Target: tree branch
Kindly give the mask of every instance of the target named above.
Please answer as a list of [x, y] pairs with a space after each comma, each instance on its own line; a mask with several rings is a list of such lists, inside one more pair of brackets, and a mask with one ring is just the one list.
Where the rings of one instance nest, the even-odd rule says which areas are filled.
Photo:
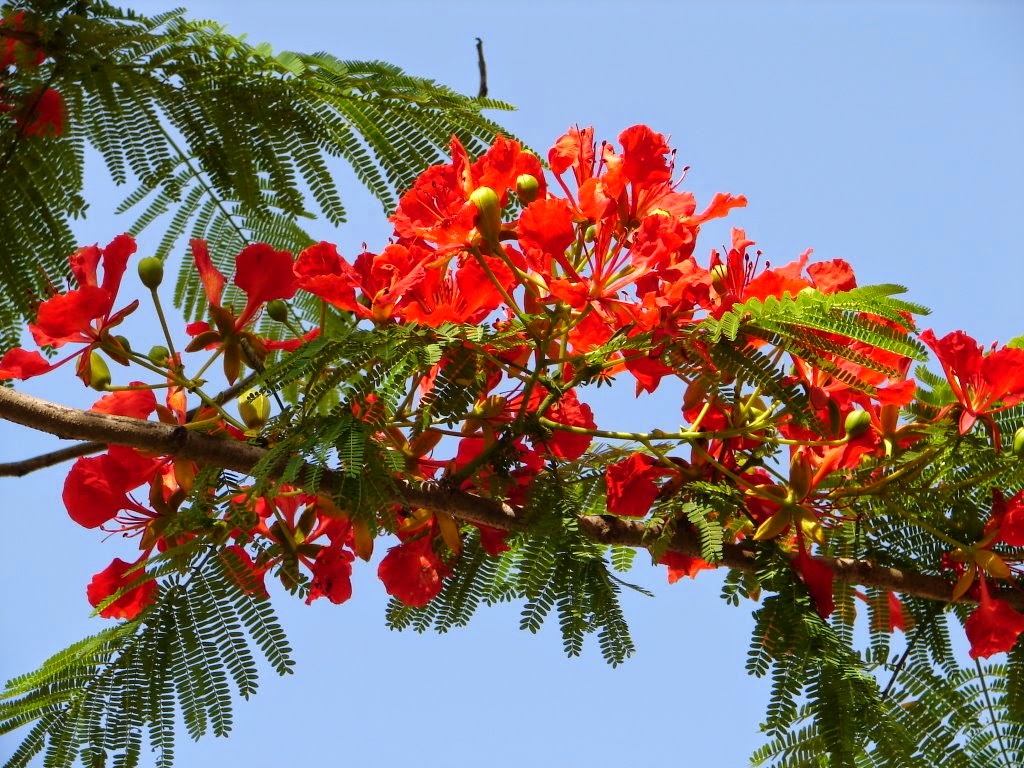
[[89, 441], [25, 459], [12, 462], [0, 463], [0, 477], [21, 477], [35, 471], [66, 462], [76, 458], [100, 452], [106, 449], [106, 444], [94, 441]]
[[478, 61], [479, 75], [479, 83], [478, 98], [485, 98], [488, 94], [488, 90], [486, 64], [484, 56], [482, 38], [475, 38]]
[[[266, 455], [266, 449], [229, 439], [201, 434], [182, 427], [70, 408], [5, 388], [0, 388], [0, 419], [5, 420], [65, 438], [124, 445], [207, 464], [246, 474]], [[416, 483], [397, 479], [395, 503], [448, 513], [465, 522], [481, 524], [508, 531], [526, 531], [530, 527], [518, 510], [504, 503], [430, 483]], [[909, 595], [947, 602], [951, 599], [953, 585], [942, 577], [881, 566], [871, 562], [845, 558], [817, 557], [818, 561], [830, 568], [836, 580], [848, 584], [875, 587]], [[580, 528], [595, 542], [645, 548], [661, 534], [659, 527], [608, 515], [588, 515], [579, 517]], [[735, 570], [752, 571], [756, 568], [754, 551], [742, 544], [723, 544], [721, 564]], [[698, 536], [693, 531], [678, 529], [669, 543], [669, 550], [698, 558], [702, 552]], [[1018, 609], [1024, 608], [1024, 592], [1013, 590], [999, 595]], [[336, 476], [328, 470], [321, 474], [320, 485], [328, 489], [338, 485]]]
[[[20, 477], [36, 471], [84, 456], [100, 452], [106, 449], [107, 444], [103, 442], [89, 441], [18, 461], [4, 463], [0, 463], [0, 477]], [[259, 379], [259, 374], [254, 372], [218, 394], [212, 398], [213, 402], [222, 405], [251, 387]], [[203, 406], [198, 406], [186, 412], [187, 420], [191, 420]]]

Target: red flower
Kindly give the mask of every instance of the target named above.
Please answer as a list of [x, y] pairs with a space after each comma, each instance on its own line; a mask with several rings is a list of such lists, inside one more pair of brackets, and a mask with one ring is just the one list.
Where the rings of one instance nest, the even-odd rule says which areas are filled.
[[830, 261], [814, 263], [807, 267], [807, 272], [810, 276], [814, 287], [819, 291], [826, 294], [847, 291], [856, 288], [856, 281], [854, 273], [849, 263], [841, 259], [835, 259]]
[[[247, 294], [247, 304], [235, 320], [234, 327], [236, 332], [244, 328], [257, 312], [262, 304], [273, 299], [291, 299], [297, 288], [297, 278], [293, 271], [293, 257], [288, 251], [277, 251], [265, 243], [256, 243], [246, 247], [235, 257], [236, 269], [233, 283]], [[213, 264], [205, 240], [194, 239], [190, 241], [194, 259], [210, 304], [219, 308], [226, 279]]]
[[453, 136], [451, 142], [452, 163], [432, 166], [417, 178], [412, 188], [403, 195], [391, 220], [399, 237], [411, 239], [421, 238], [443, 249], [464, 246], [474, 239], [478, 209], [469, 197], [477, 188], [488, 187], [498, 196], [500, 206], [505, 205], [519, 175], [531, 174], [541, 183], [539, 195], [544, 196], [543, 175], [538, 158], [531, 153], [523, 151], [519, 143], [499, 135], [492, 146], [472, 165], [460, 140]]
[[[59, 347], [69, 343], [79, 343], [87, 345], [74, 355], [81, 355], [76, 373], [87, 385], [90, 381], [89, 356], [92, 350], [111, 338], [110, 329], [121, 323], [139, 304], [138, 299], [116, 313], [112, 311], [128, 259], [136, 251], [136, 243], [131, 236], [122, 233], [102, 249], [94, 245], [81, 248], [70, 256], [70, 268], [80, 288], [53, 296], [38, 306], [36, 322], [29, 325], [29, 329], [37, 345]], [[97, 270], [102, 261], [104, 279], [99, 280]]]
[[247, 294], [246, 305], [237, 317], [221, 305], [223, 290], [226, 280], [213, 264], [205, 240], [194, 239], [189, 242], [209, 303], [209, 312], [216, 329], [205, 322], [197, 322], [186, 325], [186, 332], [194, 337], [185, 351], [222, 347], [225, 375], [231, 384], [237, 379], [241, 371], [243, 352], [247, 361], [258, 359], [252, 364], [254, 368], [267, 356], [268, 346], [261, 337], [245, 329], [265, 302], [275, 299], [287, 299], [293, 296], [297, 288], [297, 279], [293, 269], [293, 259], [288, 251], [275, 251], [268, 244], [258, 243], [249, 246], [236, 256], [236, 268], [234, 283]]
[[979, 605], [965, 623], [965, 630], [971, 646], [970, 656], [975, 659], [982, 657], [986, 658], [998, 653], [1009, 652], [1014, 646], [1018, 637], [1024, 630], [1024, 616], [1017, 612], [1004, 600], [990, 597], [985, 580], [983, 577], [980, 581], [981, 600]]
[[1024, 546], [1024, 490], [1020, 491], [1008, 500], [1004, 499], [1002, 493], [997, 489], [993, 489], [993, 501], [992, 520], [1000, 529], [1000, 538], [1006, 543], [1012, 546]]
[[[145, 571], [141, 568], [134, 570], [139, 563], [128, 563], [115, 558], [106, 569], [94, 575], [87, 588], [87, 596], [90, 604], [96, 607], [120, 590], [130, 586], [145, 576]], [[100, 611], [99, 615], [105, 618], [134, 619], [148, 605], [154, 601], [157, 590], [156, 581], [150, 580], [130, 589]]]
[[553, 261], [557, 262], [567, 273], [579, 277], [565, 256], [565, 250], [575, 240], [576, 236], [571, 207], [565, 200], [557, 198], [535, 200], [523, 212], [518, 223], [518, 242], [533, 269], [542, 276], [547, 277], [551, 275]]
[[439, 557], [434, 553], [431, 536], [424, 536], [414, 541], [402, 543], [390, 549], [379, 565], [378, 574], [388, 593], [405, 604], [414, 607], [423, 607], [439, 594], [443, 586], [443, 579], [450, 573]]
[[331, 546], [320, 549], [311, 567], [313, 575], [309, 594], [306, 600], [307, 604], [320, 597], [325, 597], [334, 604], [345, 603], [352, 595], [352, 586], [351, 581], [353, 554], [339, 546]]
[[938, 340], [929, 328], [919, 336], [936, 354], [955, 396], [964, 409], [959, 421], [960, 434], [966, 434], [978, 419], [983, 419], [991, 429], [998, 450], [999, 434], [991, 414], [1012, 406], [1024, 400], [1024, 349], [1004, 348], [984, 354], [982, 347], [972, 338], [962, 331], [954, 331]]
[[235, 544], [223, 548], [220, 552], [220, 557], [226, 568], [227, 573], [233, 582], [243, 590], [255, 597], [265, 599], [269, 598], [269, 594], [266, 589], [264, 579], [268, 569], [266, 565], [257, 565], [242, 546]]
[[[549, 408], [545, 415], [550, 420], [567, 426], [596, 429], [592, 410], [589, 405], [580, 402], [574, 390], [570, 390], [563, 395], [559, 401]], [[577, 460], [588, 448], [593, 438], [589, 435], [562, 430], [554, 427], [550, 438], [544, 444], [551, 455], [569, 461]]]
[[576, 178], [577, 186], [581, 186], [586, 179], [592, 177], [596, 155], [594, 144], [594, 127], [581, 128], [573, 126], [566, 134], [559, 138], [549, 151], [548, 158], [551, 169], [556, 176], [560, 176], [571, 167]]
[[39, 31], [26, 24], [26, 15], [24, 11], [18, 11], [0, 19], [0, 68], [6, 68], [13, 65], [27, 67], [35, 67], [42, 63], [45, 57], [44, 51], [37, 47], [38, 43]]
[[154, 512], [141, 506], [129, 496], [128, 492], [151, 479], [161, 460], [144, 457], [132, 449], [121, 446], [111, 446], [107, 453], [94, 457], [78, 458], [64, 481], [63, 500], [71, 518], [84, 527], [95, 528], [112, 520], [122, 511], [138, 513], [148, 520], [154, 516]]
[[293, 271], [293, 256], [287, 251], [277, 251], [264, 243], [256, 243], [247, 247], [237, 255], [234, 284], [246, 293], [247, 303], [238, 319], [238, 328], [243, 327], [255, 314], [261, 305], [275, 299], [289, 299], [296, 293], [297, 281]]
[[807, 554], [802, 538], [799, 542], [799, 552], [790, 562], [800, 575], [809, 591], [816, 609], [822, 618], [827, 618], [834, 610], [833, 583], [834, 574], [828, 566]]
[[647, 454], [637, 453], [622, 461], [608, 465], [605, 470], [607, 490], [607, 509], [612, 514], [631, 517], [644, 517], [648, 512], [660, 490], [654, 480], [666, 472], [655, 459]]
[[[717, 252], [712, 250], [711, 269], [716, 278], [713, 286], [719, 295], [720, 304], [711, 311], [718, 318], [736, 304], [755, 298], [763, 300], [770, 296], [782, 297], [786, 292], [795, 297], [803, 288], [811, 287], [811, 283], [800, 274], [809, 260], [810, 250], [801, 254], [796, 261], [778, 268], [764, 270], [755, 276], [759, 254], [753, 259], [745, 251], [755, 243], [748, 239], [744, 229], [732, 228], [732, 246], [723, 265]], [[822, 274], [823, 284], [827, 279]]]
[[[465, 324], [477, 324], [504, 303], [504, 299], [479, 261], [475, 258], [467, 261], [453, 271], [445, 267], [425, 270], [422, 280], [409, 290], [400, 307], [399, 314], [407, 321], [437, 327], [446, 322]], [[516, 283], [511, 271], [501, 259], [484, 256], [480, 256], [504, 290], [510, 292]]]
[[[105, 330], [118, 323], [138, 306], [138, 300], [111, 316], [111, 313], [129, 257], [136, 251], [136, 243], [131, 236], [124, 234], [117, 237], [102, 249], [94, 245], [78, 249], [69, 259], [72, 272], [80, 288], [53, 297], [41, 303], [38, 309], [36, 322], [29, 327], [35, 341], [41, 346], [51, 345], [58, 347], [68, 343], [95, 344]], [[97, 269], [102, 261], [103, 279], [99, 281]]]
[[510, 549], [507, 540], [512, 532], [494, 528], [481, 524], [475, 524], [480, 533], [480, 542], [483, 549], [491, 556], [496, 556]]
[[[396, 307], [410, 291], [426, 279], [426, 264], [436, 258], [435, 252], [419, 245], [390, 244], [379, 254], [364, 252], [357, 257], [354, 265], [350, 265], [338, 254], [335, 245], [322, 242], [303, 251], [294, 265], [299, 287], [337, 307], [378, 323], [386, 322], [398, 314]], [[357, 290], [363, 294], [364, 300], [357, 298]]]
[[322, 299], [335, 306], [348, 311], [357, 311], [358, 305], [355, 294], [360, 278], [351, 265], [341, 257], [335, 244], [322, 241], [303, 250], [299, 255], [293, 267], [298, 287]]
[[39, 93], [30, 95], [25, 104], [25, 113], [16, 115], [16, 123], [24, 135], [28, 136], [53, 137], [60, 136], [63, 132], [65, 112], [63, 100], [60, 94], [57, 90], [50, 88]]

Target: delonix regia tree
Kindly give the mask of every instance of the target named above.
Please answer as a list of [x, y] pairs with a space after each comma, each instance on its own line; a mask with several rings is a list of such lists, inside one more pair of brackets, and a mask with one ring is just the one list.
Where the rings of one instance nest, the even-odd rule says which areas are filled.
[[[86, 412], [0, 388], [0, 418], [81, 442], [70, 449], [2, 467], [9, 476], [72, 458], [61, 498], [76, 524], [135, 537], [139, 554], [133, 563], [116, 558], [87, 585], [98, 615], [119, 620], [9, 683], [0, 703], [0, 731], [26, 730], [9, 766], [27, 765], [43, 752], [45, 765], [137, 765], [144, 748], [170, 766], [178, 717], [192, 738], [229, 731], [232, 697], [255, 691], [257, 651], [281, 674], [294, 663], [267, 596], [268, 579], [304, 600], [348, 601], [353, 569], [385, 548], [376, 571], [392, 598], [385, 618], [392, 627], [443, 630], [467, 624], [480, 604], [519, 601], [524, 629], [535, 631], [554, 613], [570, 656], [593, 634], [607, 662], [619, 665], [635, 651], [618, 598], [636, 553], [644, 549], [674, 579], [727, 568], [725, 599], [755, 609], [748, 670], [774, 680], [757, 762], [778, 765], [985, 766], [1022, 763], [1024, 601], [1017, 585], [1024, 549], [1024, 351], [1018, 341], [986, 351], [964, 332], [936, 333], [918, 324], [925, 311], [894, 285], [859, 286], [852, 267], [840, 259], [769, 267], [740, 228], [725, 253], [696, 248], [701, 225], [747, 203], [723, 193], [701, 203], [683, 189], [664, 135], [642, 124], [625, 128], [614, 142], [598, 142], [589, 128], [572, 127], [540, 158], [478, 114], [501, 103], [466, 98], [388, 67], [257, 49], [177, 13], [146, 19], [93, 2], [3, 8], [4, 131], [0, 233], [10, 257], [2, 307], [11, 332], [0, 361], [0, 379], [24, 380], [66, 365], [103, 396]], [[133, 232], [173, 210], [159, 256], [139, 259], [132, 234], [116, 235], [104, 246], [72, 247], [66, 217], [78, 213], [84, 143], [99, 147], [117, 179], [140, 181], [125, 208], [150, 202]], [[391, 212], [392, 240], [350, 259], [303, 234], [304, 185], [330, 221], [343, 214], [323, 156], [344, 156]], [[686, 384], [680, 410], [636, 431], [604, 430], [585, 400], [594, 388], [618, 380], [644, 398], [672, 379]], [[188, 231], [192, 238], [175, 297], [188, 318], [186, 347], [176, 348], [161, 261]], [[162, 332], [154, 340], [121, 336], [125, 317], [152, 310]], [[951, 648], [949, 618], [970, 643], [972, 663], [960, 667]], [[150, 306], [118, 298], [121, 283], [137, 272]], [[866, 646], [853, 633], [857, 614], [868, 617]], [[16, 347], [17, 317], [32, 341]], [[227, 389], [209, 387], [221, 370]]]

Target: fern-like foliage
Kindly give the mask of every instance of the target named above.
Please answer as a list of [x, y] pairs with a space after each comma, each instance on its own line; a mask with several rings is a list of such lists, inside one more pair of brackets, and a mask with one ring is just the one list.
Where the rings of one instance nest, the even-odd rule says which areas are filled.
[[[1006, 664], [972, 664], [947, 673], [930, 664], [910, 662], [894, 657], [890, 662], [871, 669], [884, 678], [897, 674], [899, 682], [876, 697], [873, 708], [885, 720], [888, 729], [907, 738], [906, 748], [894, 753], [891, 748], [874, 742], [867, 732], [855, 742], [859, 750], [851, 764], [863, 768], [893, 768], [907, 766], [948, 766], [952, 768], [990, 768], [994, 766], [1018, 766], [1024, 764], [1024, 728], [1019, 707], [1008, 692], [1010, 676]], [[841, 764], [832, 760], [821, 762], [822, 753], [827, 749], [827, 739], [813, 706], [805, 703], [799, 709], [792, 729], [777, 736], [754, 754], [752, 763], [780, 768], [798, 768], [818, 764], [831, 766]], [[945, 621], [940, 615], [932, 620]]]
[[191, 567], [162, 581], [155, 603], [136, 619], [112, 627], [75, 644], [47, 660], [38, 670], [11, 680], [0, 698], [0, 734], [35, 723], [6, 765], [11, 768], [28, 765], [37, 754], [45, 753], [45, 766], [71, 766], [80, 757], [83, 765], [112, 765], [124, 768], [139, 766], [144, 738], [156, 753], [156, 765], [161, 768], [173, 765], [176, 719], [180, 714], [190, 738], [197, 739], [205, 734], [227, 735], [232, 726], [232, 701], [234, 694], [247, 698], [256, 691], [258, 665], [251, 648], [255, 645], [278, 675], [292, 671], [291, 651], [268, 602], [228, 551], [220, 554], [205, 548], [196, 553]]
[[[249, 242], [264, 241], [295, 251], [313, 242], [301, 223], [315, 215], [335, 224], [345, 221], [346, 209], [329, 164], [334, 157], [350, 165], [359, 179], [390, 211], [399, 193], [424, 167], [444, 160], [451, 135], [457, 135], [472, 153], [486, 147], [500, 128], [480, 113], [484, 109], [510, 109], [504, 102], [466, 97], [386, 63], [344, 61], [326, 54], [275, 53], [266, 46], [251, 46], [212, 22], [188, 20], [181, 9], [150, 17], [120, 9], [102, 0], [40, 1], [4, 4], [3, 14], [23, 9], [42, 32], [43, 66], [19, 69], [4, 83], [7, 102], [27, 102], [44, 86], [58, 90], [67, 109], [62, 136], [28, 136], [11, 120], [0, 133], [0, 248], [5, 253], [0, 273], [0, 329], [5, 347], [12, 343], [34, 300], [44, 296], [48, 280], [58, 281], [67, 274], [66, 256], [76, 247], [68, 221], [86, 213], [82, 192], [84, 148], [89, 145], [102, 155], [113, 183], [134, 185], [119, 210], [137, 210], [133, 233], [159, 220], [165, 232], [156, 254], [165, 259], [185, 236], [208, 238], [215, 264], [226, 269], [237, 252]], [[191, 316], [203, 310], [201, 285], [192, 270], [182, 270], [175, 297]]]
[[468, 526], [465, 533], [462, 556], [454, 563], [453, 572], [440, 595], [424, 607], [416, 608], [391, 600], [385, 618], [392, 629], [423, 631], [431, 628], [442, 633], [467, 624], [479, 606], [517, 600], [523, 603], [519, 628], [536, 634], [552, 612], [557, 617], [565, 652], [570, 657], [581, 655], [587, 635], [595, 633], [604, 660], [615, 667], [636, 652], [619, 599], [622, 587], [649, 593], [616, 577], [609, 567], [610, 563], [617, 570], [627, 570], [632, 558], [614, 550], [609, 558], [606, 549], [581, 536], [576, 517], [603, 508], [603, 477], [592, 474], [573, 477], [551, 475], [538, 483], [529, 506], [533, 527], [529, 536], [514, 537], [508, 541], [509, 548], [494, 557], [482, 549], [479, 532]]
[[[903, 330], [907, 321], [901, 313], [927, 314], [927, 310], [919, 305], [892, 297], [906, 291], [902, 286], [874, 285], [835, 294], [823, 294], [817, 291], [803, 291], [795, 297], [786, 294], [781, 298], [752, 299], [732, 307], [719, 318], [708, 318], [701, 323], [709, 341], [717, 345], [723, 339], [734, 341], [742, 334], [785, 350], [849, 386], [868, 391], [872, 389], [850, 370], [851, 365], [893, 377], [899, 374], [886, 359], [878, 355], [879, 350], [898, 356], [921, 360], [925, 359], [925, 347]], [[750, 375], [757, 384], [771, 387], [770, 393], [790, 405], [794, 405], [778, 387], [757, 354], [751, 354]], [[720, 355], [736, 351], [730, 344], [713, 347]]]

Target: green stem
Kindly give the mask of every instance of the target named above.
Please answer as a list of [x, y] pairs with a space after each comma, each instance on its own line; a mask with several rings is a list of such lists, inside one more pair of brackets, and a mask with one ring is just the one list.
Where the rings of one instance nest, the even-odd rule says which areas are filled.
[[906, 521], [945, 542], [955, 549], [970, 550], [971, 547], [955, 539], [931, 524], [917, 517], [911, 513], [901, 504], [892, 498], [886, 499], [893, 510]]
[[236, 222], [220, 198], [203, 176], [195, 167], [190, 158], [179, 146], [159, 120], [152, 124], [160, 131], [170, 146], [178, 155], [194, 177], [214, 202], [239, 237], [243, 245], [247, 245], [251, 242]]
[[1003, 739], [1002, 731], [999, 726], [999, 721], [996, 716], [985, 677], [984, 672], [979, 659], [975, 658], [975, 663], [979, 679], [986, 703], [986, 707], [989, 713], [992, 728], [994, 729], [1002, 757], [1007, 768], [1012, 768], [1006, 745]]
[[178, 359], [174, 344], [164, 312], [156, 288], [150, 290], [150, 291], [161, 327], [170, 352], [171, 360], [178, 365]]

